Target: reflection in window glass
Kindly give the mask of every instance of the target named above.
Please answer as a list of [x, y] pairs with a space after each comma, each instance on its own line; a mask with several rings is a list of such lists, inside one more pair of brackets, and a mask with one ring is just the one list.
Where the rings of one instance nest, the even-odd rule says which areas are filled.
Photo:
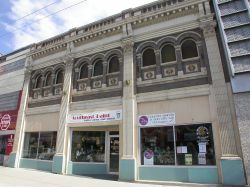
[[97, 131], [98, 132], [92, 131], [87, 132], [85, 131], [74, 131], [72, 137], [72, 145], [71, 160], [74, 162], [104, 162], [105, 154], [105, 132], [101, 132]]
[[22, 157], [25, 158], [31, 158], [35, 159], [37, 158], [37, 154], [38, 142], [39, 133], [35, 132], [37, 133], [25, 133], [24, 145], [23, 149], [23, 153]]
[[43, 133], [37, 132], [33, 132], [35, 133], [25, 133], [25, 135], [23, 151], [22, 157], [25, 158], [39, 159], [46, 160], [52, 160], [55, 153], [56, 143], [56, 132], [41, 132]]
[[215, 158], [214, 147], [213, 142], [212, 129], [211, 125], [207, 125], [202, 125], [180, 126], [176, 126], [176, 137], [177, 155], [177, 159], [178, 165], [215, 165]]
[[174, 146], [173, 131], [173, 127], [159, 127], [157, 128], [142, 128], [141, 131], [141, 147], [142, 145], [141, 152], [141, 157], [142, 165], [175, 165]]
[[38, 159], [47, 160], [52, 160], [55, 153], [56, 141], [56, 132], [42, 132], [40, 133], [39, 144], [38, 155]]
[[196, 57], [198, 57], [198, 53], [197, 49], [196, 44], [194, 41], [190, 40], [186, 40], [185, 43], [184, 41], [181, 47], [182, 54], [182, 58], [185, 59]]
[[155, 53], [153, 49], [146, 49], [143, 53], [143, 64], [144, 68], [146, 66], [155, 65], [156, 63], [156, 58]]
[[167, 45], [162, 48], [161, 55], [162, 59], [162, 63], [174, 61], [176, 61], [175, 49], [174, 46], [173, 46], [169, 44]]

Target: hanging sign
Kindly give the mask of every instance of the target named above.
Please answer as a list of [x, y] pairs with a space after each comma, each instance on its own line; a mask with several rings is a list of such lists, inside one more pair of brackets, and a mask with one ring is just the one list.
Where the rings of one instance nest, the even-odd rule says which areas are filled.
[[67, 119], [67, 123], [78, 123], [95, 122], [103, 122], [107, 121], [122, 120], [122, 110], [115, 110], [111, 111], [100, 112], [88, 113], [82, 113], [72, 114], [68, 114]]
[[145, 115], [139, 116], [138, 121], [139, 126], [143, 127], [148, 126], [163, 126], [174, 125], [175, 123], [175, 113], [165, 113], [161, 114], [157, 114]]

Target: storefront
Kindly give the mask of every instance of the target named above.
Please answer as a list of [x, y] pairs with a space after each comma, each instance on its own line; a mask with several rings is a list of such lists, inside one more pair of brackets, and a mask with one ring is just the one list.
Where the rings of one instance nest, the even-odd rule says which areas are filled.
[[119, 170], [119, 161], [120, 157], [119, 153], [120, 151], [119, 126], [121, 123], [122, 118], [122, 114], [121, 110], [111, 110], [113, 111], [108, 111], [88, 113], [79, 113], [77, 114], [73, 113], [68, 115], [68, 124], [67, 124], [70, 129], [70, 146], [68, 155], [69, 159], [67, 171], [68, 174], [86, 175], [99, 174], [118, 174]]
[[0, 112], [0, 165], [2, 165], [7, 166], [8, 162], [9, 156], [12, 150], [14, 139], [16, 125], [17, 115], [17, 111], [7, 111], [3, 112]]

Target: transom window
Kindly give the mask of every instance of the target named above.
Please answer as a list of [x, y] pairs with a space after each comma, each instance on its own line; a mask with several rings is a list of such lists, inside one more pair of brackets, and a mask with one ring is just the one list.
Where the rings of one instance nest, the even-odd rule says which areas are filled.
[[108, 73], [120, 72], [119, 71], [119, 60], [117, 56], [114, 56], [110, 59], [109, 64], [109, 68]]
[[185, 59], [191, 58], [198, 57], [198, 53], [196, 43], [192, 40], [187, 40], [183, 42], [181, 48], [182, 54], [182, 58]]
[[143, 64], [144, 68], [146, 66], [154, 65], [156, 64], [156, 60], [155, 53], [153, 49], [149, 48], [150, 49], [146, 49], [143, 53]]
[[176, 61], [176, 57], [175, 50], [174, 46], [170, 44], [168, 44], [164, 46], [161, 51], [161, 55], [162, 63], [174, 61]]
[[99, 60], [95, 63], [94, 68], [93, 76], [98, 76], [103, 74], [103, 67], [102, 60]]

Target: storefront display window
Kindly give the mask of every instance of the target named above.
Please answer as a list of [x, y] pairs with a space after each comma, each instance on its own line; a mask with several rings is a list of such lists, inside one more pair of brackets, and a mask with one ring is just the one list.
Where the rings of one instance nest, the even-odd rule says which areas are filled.
[[55, 153], [56, 143], [56, 132], [33, 132], [31, 133], [26, 133], [25, 136], [23, 151], [23, 153], [22, 157], [25, 158], [37, 159], [46, 160], [52, 160]]
[[89, 132], [83, 131], [73, 131], [72, 139], [71, 160], [74, 162], [104, 162], [105, 160], [105, 132], [95, 131], [87, 131]]
[[213, 137], [211, 124], [199, 124], [197, 125], [168, 126], [162, 127], [153, 127], [141, 128], [141, 164], [144, 165], [215, 165], [215, 157]]

